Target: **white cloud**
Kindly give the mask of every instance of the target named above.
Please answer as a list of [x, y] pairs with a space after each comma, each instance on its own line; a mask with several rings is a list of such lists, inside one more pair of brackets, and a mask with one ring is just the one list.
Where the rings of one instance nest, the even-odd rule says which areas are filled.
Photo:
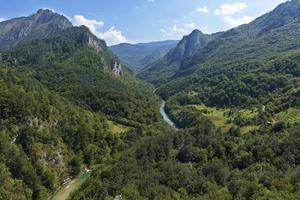
[[160, 29], [161, 34], [162, 33], [166, 33], [167, 31], [164, 29]]
[[152, 3], [156, 1], [157, 0], [148, 0], [148, 2], [152, 2]]
[[206, 25], [201, 28], [202, 32], [206, 33], [209, 32], [209, 27], [210, 26]]
[[193, 29], [197, 26], [193, 23], [188, 23], [186, 24], [183, 25], [187, 28], [192, 28]]
[[204, 13], [209, 13], [210, 12], [208, 8], [206, 7], [208, 6], [203, 6], [205, 7], [200, 7], [196, 10], [199, 12]]
[[224, 4], [220, 6], [220, 8], [215, 10], [215, 14], [217, 15], [224, 16], [232, 16], [237, 13], [239, 13], [246, 9], [248, 7], [246, 3], [245, 3], [237, 2], [239, 3], [228, 4]]
[[172, 29], [175, 33], [180, 33], [184, 34], [186, 31], [186, 29], [179, 27], [176, 25], [174, 25]]
[[105, 40], [108, 45], [112, 45], [120, 43], [127, 42], [127, 41], [126, 37], [122, 35], [122, 31], [116, 29], [115, 26], [112, 26], [109, 30], [105, 31], [104, 32], [100, 30], [104, 26], [104, 22], [102, 21], [98, 21], [94, 19], [88, 19], [85, 17], [81, 15], [75, 15], [73, 20], [74, 24], [78, 26], [80, 25], [84, 25], [90, 29], [93, 34], [102, 39]]
[[75, 25], [84, 25], [88, 27], [91, 31], [92, 33], [97, 34], [97, 29], [102, 27], [104, 24], [104, 22], [102, 21], [98, 21], [94, 19], [88, 19], [81, 15], [75, 15], [74, 17], [74, 21]]
[[163, 37], [173, 38], [177, 38], [177, 39], [192, 32], [197, 27], [195, 23], [183, 23], [185, 24], [178, 25], [176, 24], [169, 28], [163, 29], [165, 28], [160, 29], [160, 31], [163, 35]]
[[222, 20], [226, 23], [231, 26], [238, 26], [242, 24], [248, 23], [255, 19], [253, 18], [255, 17], [247, 16], [236, 17], [237, 14], [243, 13], [243, 12], [248, 6], [246, 3], [242, 2], [236, 2], [238, 3], [228, 4], [222, 4], [219, 8], [214, 11], [216, 15], [221, 17]]
[[103, 39], [110, 45], [111, 45], [127, 42], [127, 41], [126, 37], [122, 35], [122, 31], [118, 30], [113, 26], [109, 29], [109, 30], [103, 33], [99, 33], [98, 37], [99, 36], [102, 40]]
[[0, 17], [0, 22], [7, 20], [5, 19], [7, 18], [4, 18]]
[[235, 18], [230, 16], [225, 16], [223, 19], [223, 21], [233, 26], [238, 26], [242, 24], [246, 24], [254, 20], [254, 17], [248, 16], [244, 16], [239, 18]]

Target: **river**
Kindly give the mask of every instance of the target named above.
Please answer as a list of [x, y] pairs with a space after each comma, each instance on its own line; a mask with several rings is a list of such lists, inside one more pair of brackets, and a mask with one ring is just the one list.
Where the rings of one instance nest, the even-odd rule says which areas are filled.
[[164, 101], [163, 100], [160, 108], [160, 112], [165, 122], [166, 122], [171, 126], [175, 128], [177, 130], [176, 124], [173, 122], [165, 111], [165, 106], [166, 102]]

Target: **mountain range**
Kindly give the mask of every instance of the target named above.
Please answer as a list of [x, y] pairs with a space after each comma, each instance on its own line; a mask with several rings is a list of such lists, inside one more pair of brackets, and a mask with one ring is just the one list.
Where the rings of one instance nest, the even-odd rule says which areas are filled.
[[144, 69], [144, 67], [157, 60], [161, 58], [167, 54], [169, 50], [175, 47], [178, 41], [173, 40], [169, 40], [167, 41], [154, 42], [146, 43], [131, 44], [125, 43], [121, 44], [112, 46], [110, 48], [113, 53], [117, 56], [118, 56], [121, 62], [132, 70], [137, 73]]
[[[212, 40], [203, 48], [199, 48], [193, 55], [181, 60], [176, 64], [168, 61], [168, 56], [165, 56], [162, 62], [155, 63], [146, 70], [137, 76], [161, 87], [158, 91], [166, 98], [179, 92], [202, 91], [206, 91], [203, 95], [207, 96], [207, 90], [216, 90], [215, 83], [224, 79], [241, 82], [248, 87], [250, 87], [244, 80], [240, 80], [242, 74], [255, 73], [259, 75], [268, 68], [267, 63], [272, 66], [271, 62], [278, 62], [282, 56], [286, 56], [290, 54], [295, 55], [299, 47], [299, 17], [297, 12], [299, 8], [299, 1], [294, 0], [280, 5], [273, 11], [262, 16], [250, 23], [230, 30], [223, 33], [215, 34], [216, 38]], [[235, 99], [229, 100], [227, 105], [234, 104]], [[219, 92], [226, 91], [229, 89], [219, 87]], [[254, 95], [248, 94], [250, 98]], [[204, 98], [202, 95], [199, 99]], [[166, 85], [166, 77], [168, 81]]]
[[192, 56], [199, 50], [205, 47], [208, 43], [216, 38], [220, 33], [210, 35], [204, 34], [198, 30], [194, 30], [190, 35], [186, 36], [172, 49], [163, 57], [152, 63], [147, 66], [145, 66], [142, 72], [138, 74], [138, 77], [147, 81], [155, 85], [162, 83], [160, 82], [165, 82], [169, 79], [173, 77], [179, 69], [180, 63], [184, 60]]
[[[196, 45], [190, 48], [194, 50], [187, 57], [173, 61], [172, 58], [177, 57], [171, 52], [162, 59], [162, 60], [147, 67], [146, 70], [139, 74], [139, 77], [157, 85], [167, 77], [173, 79], [190, 75], [205, 65], [210, 65], [206, 68], [212, 68], [211, 66], [213, 63], [215, 70], [226, 65], [225, 61], [229, 63], [234, 59], [235, 62], [239, 62], [238, 60], [248, 59], [249, 60], [253, 58], [257, 59], [261, 56], [267, 56], [270, 52], [278, 53], [289, 50], [296, 49], [299, 47], [297, 39], [299, 14], [298, 15], [299, 5], [299, 1], [295, 0], [283, 4], [277, 7], [275, 10], [260, 17], [249, 24], [234, 28], [225, 32], [222, 32], [205, 36], [210, 38], [197, 47], [197, 42], [200, 39], [193, 39], [193, 33], [182, 40], [178, 43], [186, 44], [186, 38], [192, 41], [191, 43]], [[179, 48], [179, 55], [183, 53], [185, 48]], [[198, 38], [201, 37], [204, 39], [203, 34], [198, 33]], [[189, 49], [190, 45], [186, 48]]]
[[[216, 200], [283, 199], [298, 199], [300, 194], [300, 133], [300, 0], [292, 0], [281, 4], [272, 11], [247, 24], [222, 32], [207, 35], [196, 29], [179, 41], [166, 41], [141, 44], [123, 44], [107, 47], [106, 42], [98, 38], [85, 26], [75, 26], [65, 17], [50, 10], [43, 9], [32, 15], [0, 22], [0, 199], [37, 200], [56, 199], [61, 190], [72, 190], [63, 199], [81, 200], [116, 199], [212, 199]], [[176, 128], [165, 123], [161, 114], [173, 121]]]

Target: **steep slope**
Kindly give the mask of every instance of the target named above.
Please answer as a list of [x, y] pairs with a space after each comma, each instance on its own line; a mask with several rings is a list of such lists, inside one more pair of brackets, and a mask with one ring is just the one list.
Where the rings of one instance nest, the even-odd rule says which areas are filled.
[[73, 25], [68, 21], [66, 17], [49, 10], [41, 10], [36, 13], [28, 17], [23, 17], [17, 18], [2, 22], [0, 22], [0, 51], [4, 51], [16, 46], [18, 44], [23, 41], [33, 40], [39, 38], [43, 38], [48, 36], [54, 33], [56, 33], [69, 28]]
[[0, 162], [1, 176], [0, 195], [1, 199], [37, 199], [35, 200], [47, 199], [48, 194], [53, 193], [68, 177], [77, 175], [83, 167], [83, 163], [90, 165], [101, 162], [110, 157], [110, 150], [118, 146], [109, 144], [108, 138], [117, 138], [118, 136], [112, 133], [109, 129], [107, 120], [103, 114], [99, 113], [93, 113], [85, 109], [76, 106], [71, 102], [50, 91], [36, 80], [24, 76], [9, 68], [1, 66], [0, 71], [0, 135], [1, 139], [0, 144], [0, 152], [1, 158]]
[[117, 55], [122, 63], [127, 66], [132, 70], [137, 73], [141, 71], [144, 67], [153, 62], [161, 58], [171, 49], [176, 46], [176, 45], [178, 41], [168, 40], [170, 41], [165, 41], [146, 43], [130, 44], [126, 44], [126, 43], [113, 46], [110, 47], [111, 51], [116, 55]]
[[[280, 5], [273, 11], [257, 19], [251, 23], [228, 31], [224, 33], [198, 52], [193, 56], [183, 61], [173, 81], [164, 86], [159, 90], [164, 97], [167, 98], [179, 92], [190, 91], [200, 92], [199, 96], [195, 95], [192, 99], [198, 99], [198, 102], [205, 102], [211, 105], [225, 106], [234, 105], [247, 105], [254, 101], [259, 102], [267, 96], [277, 89], [284, 88], [290, 82], [293, 86], [297, 85], [297, 81], [292, 81], [299, 78], [297, 73], [290, 73], [290, 70], [282, 70], [293, 68], [297, 71], [297, 65], [289, 65], [295, 61], [291, 60], [286, 63], [279, 61], [280, 58], [290, 54], [292, 55], [297, 54], [296, 50], [299, 50], [300, 46], [299, 37], [300, 39], [300, 19], [297, 14], [300, 7], [299, 1], [294, 0]], [[275, 76], [282, 76], [282, 79], [278, 77], [276, 86], [270, 88], [264, 87], [258, 92], [264, 95], [259, 98], [255, 92], [246, 92], [247, 88], [255, 87], [259, 88], [261, 84], [269, 82]], [[270, 70], [274, 67], [274, 63], [279, 63], [281, 71], [273, 71], [272, 75], [263, 72]], [[283, 78], [286, 79], [285, 83], [278, 84]], [[260, 81], [256, 81], [254, 76], [259, 77]], [[278, 23], [274, 23], [273, 18], [276, 18]], [[218, 96], [226, 99], [221, 100]]]
[[[90, 167], [111, 159], [116, 153], [131, 145], [123, 143], [122, 139], [127, 137], [135, 140], [147, 134], [151, 135], [153, 127], [160, 128], [159, 99], [155, 97], [150, 86], [135, 79], [131, 71], [121, 65], [119, 61], [110, 51], [103, 40], [96, 38], [87, 27], [71, 27], [64, 30], [52, 32], [48, 35], [39, 35], [39, 30], [33, 30], [30, 34], [36, 36], [32, 38], [26, 38], [8, 50], [1, 52], [0, 63], [0, 164], [1, 174], [0, 199], [26, 199], [43, 200], [47, 199], [67, 180], [81, 173], [84, 167]], [[56, 23], [55, 13], [50, 12], [50, 16], [43, 22], [57, 26], [61, 26], [60, 22]], [[116, 132], [111, 127], [121, 124], [127, 129]]]
[[198, 30], [194, 30], [190, 35], [186, 36], [184, 36], [182, 40], [177, 44], [176, 48], [172, 49], [166, 56], [167, 60], [171, 62], [174, 62], [179, 61], [188, 57], [192, 56], [200, 49], [205, 47], [210, 41], [214, 39], [215, 38], [211, 35], [206, 35], [202, 33], [202, 32]]
[[221, 64], [224, 68], [234, 62], [255, 59], [257, 60], [262, 59], [267, 59], [279, 53], [299, 48], [299, 24], [300, 20], [299, 11], [300, 5], [299, 0], [292, 0], [294, 1], [289, 1], [280, 5], [271, 12], [266, 14], [250, 23], [230, 30], [221, 35], [218, 39], [212, 42], [205, 48], [201, 50], [193, 57], [184, 61], [177, 76], [184, 76], [192, 73], [202, 64], [213, 64], [215, 69], [219, 69]]
[[[94, 111], [100, 111], [117, 119], [122, 119], [131, 120], [142, 123], [146, 122], [151, 123], [159, 120], [159, 114], [155, 106], [157, 105], [152, 98], [153, 95], [151, 89], [144, 84], [135, 80], [131, 72], [120, 64], [116, 57], [109, 51], [104, 41], [98, 39], [85, 27], [73, 27], [61, 33], [53, 35], [47, 38], [36, 40], [18, 45], [17, 47], [10, 51], [3, 53], [2, 58], [3, 60], [19, 70], [35, 78], [45, 85], [50, 89], [75, 102], [79, 105], [88, 107]], [[148, 108], [153, 108], [152, 112], [147, 112]]]
[[199, 50], [203, 48], [211, 41], [217, 37], [220, 33], [215, 34], [211, 35], [207, 35], [198, 30], [194, 30], [190, 35], [186, 36], [178, 43], [176, 47], [172, 49], [161, 59], [145, 67], [145, 69], [137, 76], [140, 78], [150, 82], [155, 85], [159, 85], [160, 84], [165, 83], [175, 75], [179, 69], [182, 61], [187, 58], [192, 56]]
[[[238, 27], [222, 33], [218, 33], [216, 39], [208, 43], [208, 45], [198, 51], [194, 56], [182, 59], [177, 65], [167, 62], [161, 62], [155, 63], [151, 66], [146, 71], [141, 73], [139, 77], [157, 85], [158, 84], [165, 83], [166, 78], [173, 79], [190, 75], [200, 68], [204, 68], [203, 70], [214, 70], [227, 67], [234, 63], [243, 62], [243, 60], [264, 59], [270, 58], [278, 53], [299, 48], [299, 42], [298, 37], [299, 29], [299, 0], [293, 0], [280, 5], [271, 12], [260, 17], [249, 24]], [[161, 77], [157, 75], [162, 74]]]

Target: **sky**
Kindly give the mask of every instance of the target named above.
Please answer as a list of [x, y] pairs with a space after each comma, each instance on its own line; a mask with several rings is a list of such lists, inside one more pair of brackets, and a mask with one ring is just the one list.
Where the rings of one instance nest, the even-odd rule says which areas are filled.
[[86, 25], [95, 35], [104, 40], [110, 45], [126, 42], [131, 43], [146, 42], [176, 39], [180, 39], [185, 35], [189, 34], [193, 29], [198, 29], [205, 33], [212, 33], [229, 29], [245, 23], [249, 23], [256, 18], [272, 10], [278, 5], [287, 0], [0, 0], [0, 21], [21, 16], [27, 16], [34, 13], [39, 9], [44, 8], [50, 9], [66, 16], [75, 25]]

